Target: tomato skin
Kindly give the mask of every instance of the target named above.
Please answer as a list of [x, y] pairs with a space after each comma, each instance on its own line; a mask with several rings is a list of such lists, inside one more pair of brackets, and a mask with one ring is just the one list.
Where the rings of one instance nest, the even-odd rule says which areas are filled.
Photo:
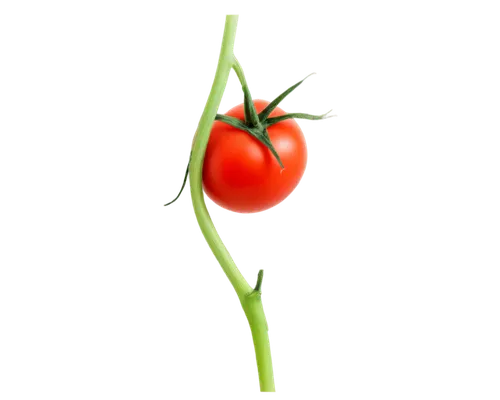
[[[203, 184], [205, 192], [212, 200], [220, 206], [229, 210], [242, 213], [249, 213], [263, 211], [280, 203], [295, 189], [304, 173], [307, 161], [307, 149], [304, 136], [299, 126], [292, 118], [273, 125], [268, 128], [270, 138], [285, 167], [283, 170], [269, 149], [248, 133], [219, 121], [214, 122], [207, 147], [204, 161], [203, 174]], [[226, 113], [226, 115], [244, 120], [244, 105], [240, 104]], [[269, 103], [263, 100], [253, 100], [256, 109], [259, 114]], [[277, 107], [269, 117], [279, 116], [286, 113]]]

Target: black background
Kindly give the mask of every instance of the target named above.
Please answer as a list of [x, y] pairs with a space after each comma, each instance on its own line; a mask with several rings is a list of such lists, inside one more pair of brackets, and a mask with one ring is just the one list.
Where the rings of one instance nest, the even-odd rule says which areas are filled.
[[[364, 268], [356, 260], [366, 249], [359, 249], [359, 222], [363, 200], [356, 188], [357, 182], [346, 183], [359, 167], [356, 147], [359, 141], [349, 129], [349, 88], [347, 44], [342, 42], [347, 34], [332, 11], [316, 12], [289, 6], [279, 9], [264, 7], [241, 8], [241, 14], [249, 17], [248, 25], [240, 25], [241, 53], [249, 57], [249, 79], [257, 80], [257, 94], [269, 93], [285, 79], [293, 80], [307, 62], [321, 64], [321, 78], [296, 102], [313, 104], [313, 111], [319, 111], [320, 104], [336, 104], [337, 111], [346, 113], [346, 120], [329, 122], [329, 129], [313, 129], [313, 184], [306, 187], [279, 217], [217, 217], [217, 223], [225, 225], [225, 238], [233, 240], [233, 247], [241, 248], [241, 260], [254, 272], [256, 263], [273, 264], [273, 288], [265, 289], [265, 295], [272, 295], [273, 313], [273, 342], [281, 344], [281, 399], [301, 398], [321, 391], [328, 397], [360, 373], [356, 359], [365, 331], [359, 324], [360, 284]], [[157, 311], [164, 321], [158, 323], [175, 344], [172, 348], [161, 346], [160, 351], [180, 367], [164, 373], [174, 387], [188, 385], [187, 395], [206, 395], [224, 399], [255, 399], [255, 379], [247, 376], [247, 330], [240, 327], [238, 314], [231, 311], [231, 299], [223, 294], [225, 282], [215, 280], [215, 266], [207, 263], [207, 249], [200, 249], [200, 241], [191, 239], [191, 220], [179, 209], [170, 208], [168, 217], [160, 217], [158, 236], [158, 263], [152, 279], [157, 286]], [[159, 147], [159, 183], [160, 199], [166, 199], [168, 193], [176, 190], [176, 169], [184, 165], [183, 129], [191, 126], [191, 113], [198, 110], [199, 88], [207, 85], [207, 57], [215, 52], [215, 8], [207, 7], [206, 15], [189, 16], [193, 26], [188, 38], [176, 31], [182, 40], [172, 45], [171, 57], [161, 56], [166, 71], [173, 62], [180, 62], [176, 76], [161, 74], [158, 92], [168, 92], [174, 81], [182, 80], [177, 99], [183, 103], [176, 120], [168, 119], [169, 97], [162, 97], [160, 114], [165, 115], [165, 125], [158, 127]], [[163, 288], [166, 280], [172, 279], [174, 298], [168, 299]], [[165, 36], [173, 35], [173, 28], [167, 24]], [[162, 311], [165, 304], [169, 312]]]

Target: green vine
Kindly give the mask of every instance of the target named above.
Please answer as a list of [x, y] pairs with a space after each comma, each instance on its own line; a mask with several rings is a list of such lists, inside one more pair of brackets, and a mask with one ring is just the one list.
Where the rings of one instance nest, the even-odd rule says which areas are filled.
[[[282, 121], [293, 118], [316, 120], [327, 118], [329, 113], [317, 116], [303, 113], [292, 113], [274, 117], [269, 117], [281, 101], [300, 85], [307, 77], [289, 88], [275, 99], [259, 114], [256, 110], [242, 69], [233, 52], [238, 16], [227, 15], [218, 64], [213, 84], [195, 135], [188, 165], [180, 192], [175, 199], [165, 205], [171, 204], [179, 198], [186, 184], [188, 175], [190, 179], [191, 194], [194, 211], [201, 230], [207, 242], [237, 294], [249, 323], [252, 334], [255, 350], [261, 392], [275, 392], [274, 382], [267, 323], [264, 312], [261, 299], [261, 290], [263, 278], [263, 270], [259, 271], [256, 285], [253, 290], [236, 266], [217, 232], [206, 207], [202, 186], [202, 175], [204, 158], [212, 126], [215, 120], [223, 122], [246, 132], [258, 140], [268, 148], [283, 168], [284, 166], [270, 139], [267, 128]], [[245, 121], [217, 113], [231, 69], [234, 70], [241, 84], [244, 96], [244, 111]]]
[[275, 391], [269, 340], [266, 321], [262, 305], [260, 289], [262, 282], [262, 272], [259, 272], [258, 282], [255, 290], [250, 286], [236, 266], [218, 234], [207, 210], [202, 189], [202, 172], [204, 157], [212, 125], [223, 95], [230, 71], [237, 62], [233, 54], [233, 48], [237, 26], [238, 16], [228, 15], [226, 20], [222, 45], [217, 68], [212, 88], [198, 126], [193, 144], [189, 167], [191, 194], [194, 211], [201, 230], [207, 242], [229, 280], [237, 293], [250, 325], [256, 354], [260, 386], [262, 392], [271, 392]]

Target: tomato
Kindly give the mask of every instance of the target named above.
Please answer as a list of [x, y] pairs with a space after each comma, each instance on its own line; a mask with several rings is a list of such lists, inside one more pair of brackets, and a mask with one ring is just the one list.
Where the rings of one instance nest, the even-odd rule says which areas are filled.
[[[229, 210], [242, 213], [249, 213], [262, 211], [270, 208], [278, 204], [288, 197], [298, 184], [304, 173], [307, 161], [307, 149], [304, 136], [298, 124], [292, 118], [275, 124], [268, 127], [269, 136], [284, 166], [283, 170], [276, 159], [267, 147], [248, 133], [220, 121], [214, 121], [205, 155], [203, 171], [203, 185], [205, 193], [218, 205]], [[244, 105], [240, 104], [229, 111], [225, 115], [244, 120]], [[256, 110], [259, 114], [269, 103], [263, 100], [253, 100]], [[277, 107], [270, 115], [270, 117], [282, 116], [286, 113]]]

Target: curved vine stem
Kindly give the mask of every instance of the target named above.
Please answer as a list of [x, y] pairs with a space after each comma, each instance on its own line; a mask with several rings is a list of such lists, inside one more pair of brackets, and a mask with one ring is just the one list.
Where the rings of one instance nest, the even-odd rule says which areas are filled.
[[217, 232], [209, 214], [204, 199], [202, 181], [203, 163], [211, 129], [219, 107], [231, 69], [234, 68], [242, 85], [247, 86], [241, 67], [234, 56], [233, 49], [237, 26], [238, 16], [229, 14], [226, 19], [223, 39], [217, 69], [212, 87], [198, 126], [193, 143], [189, 172], [192, 202], [196, 217], [201, 230], [208, 244], [236, 292], [239, 298], [250, 325], [255, 348], [261, 392], [274, 392], [274, 382], [267, 325], [262, 305], [260, 290], [262, 282], [262, 273], [259, 273], [258, 283], [255, 290], [249, 285], [235, 264]]

